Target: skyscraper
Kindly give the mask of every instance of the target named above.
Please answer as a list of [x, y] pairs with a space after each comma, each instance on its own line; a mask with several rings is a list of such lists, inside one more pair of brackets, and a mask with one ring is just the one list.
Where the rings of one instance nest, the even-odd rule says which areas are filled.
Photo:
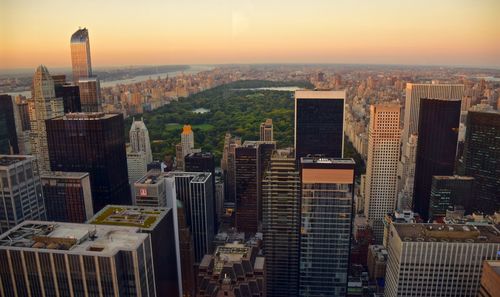
[[465, 208], [465, 209], [468, 214], [472, 213], [471, 208], [473, 201], [473, 186], [474, 178], [466, 176], [456, 176], [433, 176], [432, 181], [430, 197], [429, 214], [429, 219], [438, 219], [446, 216], [446, 211], [452, 207], [460, 205]]
[[464, 148], [463, 160], [465, 175], [474, 177], [474, 188], [475, 196], [472, 205], [474, 209], [490, 214], [500, 209], [500, 112], [483, 112], [469, 111], [467, 118], [467, 127]]
[[274, 140], [273, 131], [273, 123], [272, 119], [267, 119], [262, 123], [260, 125], [260, 141], [272, 141]]
[[191, 125], [184, 125], [183, 130], [181, 134], [181, 140], [183, 157], [191, 153], [194, 148], [194, 136]]
[[29, 103], [24, 96], [18, 95], [15, 97], [14, 108], [14, 116], [19, 150], [19, 154], [24, 155], [31, 155], [30, 132], [31, 128], [30, 119]]
[[47, 213], [47, 220], [52, 221], [79, 223], [83, 223], [93, 216], [92, 194], [91, 191], [89, 174], [85, 172], [62, 172], [52, 172], [41, 175], [41, 181]]
[[0, 154], [19, 154], [19, 149], [17, 137], [16, 132], [16, 127], [14, 111], [14, 107], [12, 97], [8, 95], [0, 95]]
[[73, 77], [73, 83], [78, 84], [80, 78], [85, 78], [92, 77], [92, 72], [91, 59], [89, 37], [88, 30], [85, 28], [82, 29], [80, 27], [71, 37], [71, 54]]
[[73, 82], [79, 86], [82, 112], [96, 112], [101, 111], [100, 85], [98, 77], [93, 76], [92, 70], [89, 37], [88, 30], [85, 28], [79, 28], [71, 37], [71, 52], [73, 76]]
[[346, 96], [346, 91], [295, 91], [295, 150], [297, 161], [302, 157], [310, 155], [323, 155], [327, 157], [340, 158], [343, 156], [344, 137], [344, 104]]
[[386, 214], [392, 212], [396, 207], [397, 185], [397, 167], [399, 159], [400, 141], [400, 130], [399, 126], [400, 114], [400, 105], [371, 105], [370, 110], [368, 157], [365, 185], [365, 205], [364, 209], [365, 215], [371, 225], [372, 225], [376, 242], [381, 244], [383, 239], [384, 227], [383, 220]]
[[30, 118], [31, 126], [30, 139], [32, 152], [37, 158], [38, 169], [41, 174], [50, 171], [50, 162], [47, 141], [46, 120], [64, 115], [63, 100], [60, 98], [56, 98], [53, 80], [49, 73], [48, 69], [45, 66], [41, 65], [37, 69], [33, 78], [32, 101], [30, 101]]
[[234, 203], [235, 201], [235, 149], [241, 145], [241, 138], [237, 137], [232, 137], [230, 133], [226, 133], [225, 138], [223, 151], [223, 155], [221, 161], [221, 168], [223, 171], [224, 177], [225, 191], [225, 201], [227, 202]]
[[183, 172], [173, 171], [165, 174], [166, 183], [175, 185], [175, 189], [176, 199], [182, 202], [184, 207], [186, 222], [190, 228], [194, 243], [194, 251], [196, 264], [200, 262], [204, 255], [211, 252], [211, 245], [214, 235], [214, 227], [213, 208], [214, 208], [212, 195], [213, 193], [212, 188], [211, 174], [203, 172]]
[[36, 221], [26, 221], [0, 236], [0, 263], [12, 263], [8, 265], [0, 265], [0, 277], [3, 290], [2, 295], [6, 297], [23, 296], [123, 296], [127, 297], [144, 296], [156, 296], [153, 268], [153, 260], [150, 234], [140, 233], [138, 228], [130, 227], [83, 224]]
[[129, 184], [132, 185], [147, 173], [147, 157], [145, 152], [138, 152], [129, 151], [127, 154], [127, 164]]
[[453, 175], [454, 172], [460, 114], [461, 100], [435, 99], [420, 98], [420, 105], [418, 131], [418, 142], [417, 146], [413, 203], [415, 212], [419, 213], [423, 220], [428, 221], [429, 201], [431, 192], [432, 176], [437, 175]]
[[401, 157], [401, 161], [398, 165], [398, 179], [399, 185], [398, 190], [398, 208], [403, 210], [412, 208], [413, 193], [415, 170], [416, 152], [418, 137], [416, 134], [412, 134], [406, 144], [402, 144], [405, 146], [402, 150], [404, 154]]
[[46, 213], [42, 189], [40, 182], [40, 177], [36, 171], [36, 160], [33, 156], [13, 155], [0, 155], [0, 233], [5, 232], [25, 220], [46, 220]]
[[406, 88], [406, 95], [404, 111], [404, 119], [402, 136], [401, 140], [402, 146], [401, 161], [398, 167], [398, 176], [399, 180], [398, 191], [404, 200], [408, 201], [414, 196], [412, 187], [407, 185], [412, 181], [407, 181], [408, 178], [413, 178], [408, 173], [414, 172], [415, 164], [412, 160], [411, 153], [406, 150], [414, 148], [413, 144], [408, 145], [411, 135], [417, 134], [419, 117], [420, 103], [421, 98], [450, 99], [456, 99], [461, 100], [464, 94], [465, 86], [461, 84], [439, 84], [435, 83], [429, 84], [423, 84], [407, 83]]
[[56, 171], [89, 172], [92, 192], [94, 214], [108, 204], [118, 204], [131, 205], [131, 200], [128, 179], [125, 146], [123, 116], [119, 114], [87, 113], [71, 113], [64, 116], [52, 119], [46, 122], [51, 165], [52, 170]]
[[133, 152], [144, 152], [146, 155], [147, 163], [152, 163], [152, 155], [149, 134], [148, 130], [143, 120], [143, 119], [137, 121], [134, 119], [131, 126], [129, 134], [130, 141], [130, 145]]
[[179, 296], [179, 281], [180, 273], [177, 269], [176, 241], [174, 229], [174, 219], [172, 208], [156, 207], [145, 207], [114, 205], [108, 205], [88, 221], [88, 224], [138, 227], [140, 233], [150, 234], [151, 242], [152, 258], [154, 262], [154, 273], [156, 289], [156, 296]]
[[253, 233], [258, 232], [262, 214], [262, 203], [261, 186], [263, 173], [270, 159], [272, 151], [275, 149], [275, 144], [256, 141], [245, 141], [242, 146], [235, 148], [235, 166], [236, 222], [237, 231]]
[[353, 216], [354, 186], [354, 172], [355, 162], [351, 159], [321, 158], [301, 158], [301, 224], [300, 247], [300, 269], [299, 296], [307, 297], [326, 296], [345, 296], [347, 292], [349, 257], [351, 241], [351, 232]]
[[384, 296], [391, 297], [421, 296], [426, 297], [461, 296], [477, 296], [480, 284], [481, 270], [484, 260], [498, 259], [497, 253], [500, 249], [500, 231], [493, 226], [451, 225], [435, 224], [396, 224], [390, 226], [388, 245], [388, 258]]
[[268, 296], [285, 297], [298, 296], [299, 265], [300, 203], [300, 178], [293, 153], [278, 150], [272, 155], [269, 166], [266, 170], [262, 183], [262, 209], [263, 217], [262, 221], [264, 246], [264, 254], [266, 258], [266, 279]]

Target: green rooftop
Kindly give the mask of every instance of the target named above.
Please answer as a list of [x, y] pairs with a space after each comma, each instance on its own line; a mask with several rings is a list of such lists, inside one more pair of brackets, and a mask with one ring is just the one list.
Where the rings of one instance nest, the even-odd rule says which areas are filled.
[[152, 227], [162, 216], [162, 211], [153, 208], [141, 207], [133, 207], [107, 206], [94, 216], [88, 223], [93, 224], [127, 226], [148, 229]]

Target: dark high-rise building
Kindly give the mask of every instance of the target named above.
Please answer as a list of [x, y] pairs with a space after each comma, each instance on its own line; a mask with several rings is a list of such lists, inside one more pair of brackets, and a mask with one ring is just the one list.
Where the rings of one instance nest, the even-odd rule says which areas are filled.
[[52, 221], [79, 223], [83, 223], [93, 216], [92, 198], [89, 174], [85, 172], [49, 172], [41, 175], [41, 180], [45, 201], [45, 206], [47, 214], [47, 220]]
[[418, 213], [426, 222], [429, 217], [429, 203], [431, 191], [432, 176], [437, 175], [453, 175], [457, 145], [458, 131], [460, 116], [461, 100], [443, 99], [435, 99], [421, 98], [420, 103], [418, 127], [418, 140], [416, 156], [416, 163], [414, 185], [414, 196], [413, 201], [414, 211]]
[[345, 91], [295, 91], [295, 146], [297, 162], [302, 157], [310, 155], [323, 155], [327, 157], [340, 158], [343, 156], [344, 133], [343, 134], [344, 118], [344, 103], [346, 96]]
[[238, 231], [254, 233], [258, 231], [259, 224], [261, 220], [262, 210], [262, 206], [261, 185], [263, 173], [270, 159], [272, 152], [275, 148], [275, 144], [257, 141], [245, 141], [241, 147], [235, 147], [235, 160], [236, 214], [236, 227]]
[[46, 121], [48, 143], [51, 169], [54, 171], [89, 172], [92, 192], [94, 214], [108, 204], [131, 205], [130, 189], [128, 181], [127, 166], [125, 146], [123, 116], [119, 114], [89, 113], [71, 113], [64, 116], [51, 119]]
[[177, 265], [176, 246], [176, 241], [174, 229], [174, 218], [173, 209], [162, 207], [145, 207], [114, 205], [108, 205], [93, 217], [89, 220], [88, 224], [138, 227], [140, 233], [150, 234], [151, 240], [151, 246], [156, 289], [156, 296], [179, 296], [179, 286]]
[[64, 113], [76, 112], [80, 112], [82, 111], [81, 107], [79, 87], [74, 85], [64, 84], [55, 84], [55, 91], [56, 97], [64, 98], [63, 99]]
[[223, 172], [224, 176], [225, 192], [225, 202], [232, 203], [234, 204], [235, 200], [235, 193], [236, 189], [235, 184], [235, 149], [241, 145], [241, 138], [237, 137], [232, 137], [230, 133], [226, 133], [225, 138], [222, 157], [221, 162], [221, 168]]
[[474, 209], [490, 214], [500, 209], [500, 112], [483, 112], [469, 111], [467, 118], [467, 125], [465, 140], [463, 159], [464, 170], [465, 175], [474, 177], [474, 190], [475, 196], [472, 205]]
[[434, 219], [446, 216], [446, 211], [452, 207], [458, 205], [463, 206], [467, 213], [471, 213], [471, 206], [473, 194], [473, 186], [474, 178], [466, 176], [433, 176], [430, 197], [429, 218]]
[[298, 296], [299, 264], [300, 205], [300, 178], [292, 152], [277, 150], [271, 158], [270, 164], [265, 173], [262, 184], [262, 203], [264, 252], [266, 260], [267, 296], [286, 297]]
[[214, 219], [215, 233], [217, 233], [218, 221], [216, 210], [215, 180], [215, 160], [213, 154], [209, 152], [197, 152], [195, 153], [191, 153], [185, 156], [184, 161], [184, 167], [186, 172], [210, 172], [211, 176], [213, 196], [214, 202], [213, 200], [214, 209], [213, 207], [214, 213]]
[[13, 104], [12, 97], [8, 95], [0, 95], [0, 154], [19, 154], [18, 140], [17, 139]]
[[353, 215], [354, 187], [354, 172], [355, 162], [351, 159], [321, 158], [301, 158], [301, 216], [299, 296], [306, 297], [335, 296], [346, 296], [347, 292], [349, 261]]

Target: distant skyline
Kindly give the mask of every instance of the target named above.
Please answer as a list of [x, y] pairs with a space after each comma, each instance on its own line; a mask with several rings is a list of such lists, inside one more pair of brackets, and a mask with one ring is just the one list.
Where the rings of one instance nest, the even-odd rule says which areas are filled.
[[70, 67], [70, 36], [81, 26], [89, 29], [92, 63], [95, 68], [123, 65], [263, 63], [314, 63], [452, 65], [500, 67], [500, 24], [497, 18], [500, 7], [500, 0], [462, 0], [420, 1], [395, 0], [373, 1], [368, 0], [350, 1], [292, 1], [262, 0], [245, 1], [217, 0], [166, 1], [156, 0], [141, 2], [126, 0], [99, 1], [95, 0], [69, 1], [1, 0], [0, 5], [0, 69], [34, 68], [41, 63], [49, 67]]

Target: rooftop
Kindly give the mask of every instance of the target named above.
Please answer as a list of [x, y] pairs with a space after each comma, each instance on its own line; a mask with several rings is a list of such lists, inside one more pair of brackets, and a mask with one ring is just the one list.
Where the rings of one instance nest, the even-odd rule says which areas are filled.
[[493, 271], [495, 271], [496, 274], [500, 275], [500, 260], [488, 260], [484, 262], [486, 263], [485, 264], [491, 267]]
[[191, 182], [204, 183], [205, 183], [207, 179], [211, 176], [211, 172], [194, 172], [174, 171], [169, 171], [171, 172], [164, 173], [163, 176], [167, 178], [170, 177], [170, 178], [181, 177], [192, 177]]
[[310, 90], [299, 90], [295, 91], [295, 98], [302, 99], [345, 99], [346, 95], [346, 91], [344, 90], [340, 91]]
[[301, 163], [304, 164], [350, 164], [354, 165], [355, 163], [353, 159], [349, 158], [335, 158], [315, 157], [304, 157], [302, 158], [301, 159]]
[[8, 167], [17, 163], [27, 160], [33, 160], [34, 158], [33, 156], [25, 155], [0, 155], [0, 167]]
[[71, 42], [86, 42], [88, 39], [88, 30], [85, 28], [81, 29], [80, 27], [76, 32], [72, 34], [71, 38]]
[[239, 262], [243, 259], [249, 259], [251, 252], [251, 248], [244, 245], [240, 243], [228, 243], [222, 246], [218, 246], [215, 251], [214, 264], [214, 270], [222, 270], [222, 269], [226, 263], [232, 263]]
[[89, 172], [69, 172], [53, 171], [55, 172], [46, 173], [41, 175], [42, 180], [43, 179], [56, 179], [54, 178], [61, 179], [81, 179], [87, 176], [89, 176]]
[[124, 226], [135, 227], [148, 230], [153, 230], [156, 226], [170, 210], [169, 208], [155, 207], [142, 207], [132, 206], [108, 205], [92, 217], [88, 222], [90, 224], [107, 225]]
[[153, 170], [150, 170], [141, 178], [135, 182], [135, 184], [152, 185], [156, 184], [158, 183], [161, 176], [162, 176], [162, 172], [160, 170], [156, 169], [151, 169]]
[[138, 233], [138, 228], [115, 226], [66, 223], [60, 223], [41, 221], [26, 221], [0, 236], [0, 249], [14, 249], [33, 250], [40, 249], [53, 250], [60, 253], [111, 256], [122, 250], [135, 250], [147, 238], [148, 234]]
[[121, 116], [121, 114], [112, 113], [92, 112], [78, 112], [74, 113], [68, 113], [63, 116], [51, 119], [54, 120], [98, 120], [111, 118], [117, 116]]
[[457, 180], [464, 181], [468, 180], [473, 181], [474, 179], [473, 177], [467, 176], [451, 175], [453, 176], [433, 176], [433, 179], [440, 180]]
[[487, 225], [482, 225], [446, 224], [403, 224], [395, 223], [393, 226], [403, 242], [448, 242], [477, 243], [500, 243], [500, 231], [493, 226]]

